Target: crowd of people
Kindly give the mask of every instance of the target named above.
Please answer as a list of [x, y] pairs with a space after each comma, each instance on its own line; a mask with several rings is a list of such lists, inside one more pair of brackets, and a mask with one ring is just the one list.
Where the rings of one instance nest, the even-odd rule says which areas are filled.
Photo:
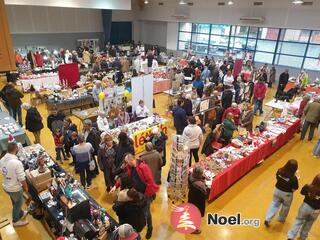
[[[116, 142], [109, 134], [102, 134], [99, 124], [87, 119], [83, 123], [83, 129], [79, 129], [62, 112], [52, 109], [47, 119], [47, 126], [51, 131], [55, 146], [56, 160], [62, 164], [70, 159], [69, 164], [74, 166], [80, 177], [82, 187], [88, 189], [92, 186], [93, 179], [101, 172], [103, 173], [106, 191], [112, 193], [120, 189], [113, 207], [121, 225], [129, 224], [126, 229], [132, 227], [137, 234], [147, 225], [146, 239], [151, 239], [153, 230], [152, 217], [150, 206], [155, 198], [161, 184], [162, 167], [166, 165], [166, 145], [167, 137], [158, 127], [152, 128], [152, 135], [145, 139], [145, 150], [139, 157], [135, 155], [135, 148], [125, 125], [133, 120], [140, 120], [149, 116], [150, 112], [141, 99], [131, 118], [123, 108], [119, 113], [116, 125], [122, 129]], [[248, 65], [252, 70], [252, 77], [247, 80], [242, 72], [238, 77], [233, 75], [234, 61], [229, 58], [224, 61], [215, 62], [214, 59], [205, 58], [200, 60], [193, 57], [190, 60], [176, 65], [170, 59], [168, 65], [173, 91], [178, 91], [182, 85], [192, 83], [192, 93], [181, 93], [176, 104], [172, 109], [174, 126], [177, 134], [182, 135], [186, 141], [190, 152], [189, 166], [192, 166], [192, 156], [195, 162], [199, 162], [199, 150], [207, 156], [230, 143], [236, 130], [252, 132], [254, 116], [263, 114], [263, 103], [268, 89], [275, 81], [276, 70], [265, 65], [258, 69]], [[291, 160], [277, 172], [277, 182], [273, 201], [266, 216], [265, 224], [268, 228], [278, 209], [282, 205], [278, 220], [284, 222], [288, 214], [294, 191], [298, 190], [297, 164], [296, 160]], [[8, 152], [1, 161], [1, 167], [12, 163], [9, 169], [12, 179], [5, 180], [4, 185], [13, 203], [13, 222], [15, 226], [26, 225], [25, 212], [21, 211], [21, 198], [22, 186], [26, 191], [25, 176], [16, 157], [17, 146], [13, 143], [8, 145]], [[26, 129], [34, 134], [35, 143], [41, 143], [40, 133], [44, 126], [42, 118], [36, 107], [21, 102], [23, 95], [15, 87], [13, 83], [9, 83], [1, 91], [1, 96], [13, 117], [22, 125], [21, 109], [26, 109]], [[306, 197], [295, 222], [288, 234], [288, 239], [293, 239], [301, 228], [300, 238], [305, 240], [312, 225], [319, 214], [320, 204], [320, 177], [316, 176], [312, 184], [304, 186], [300, 193]], [[305, 138], [308, 128], [310, 128], [308, 140], [312, 140], [315, 129], [320, 120], [320, 98], [309, 104], [310, 98], [305, 96], [296, 115], [304, 119], [301, 134], [301, 141]], [[188, 201], [196, 205], [204, 217], [205, 203], [208, 195], [201, 168], [195, 167], [189, 178], [189, 186]], [[215, 108], [216, 117], [210, 124], [211, 131], [204, 140], [204, 130], [200, 118], [194, 114], [192, 99], [210, 99], [210, 108]], [[160, 51], [155, 48], [133, 63], [133, 68], [138, 72], [149, 73], [156, 65], [156, 57]], [[88, 64], [98, 71], [105, 67], [110, 68], [103, 55], [92, 60], [88, 49], [83, 49], [80, 64]], [[106, 52], [114, 59], [112, 68], [122, 71], [128, 71], [129, 64], [126, 57], [119, 59], [115, 46], [107, 46]], [[289, 94], [285, 91], [289, 76], [287, 69], [280, 75], [276, 98], [281, 99]], [[69, 61], [78, 62], [77, 56], [62, 50], [60, 56], [66, 63]], [[97, 99], [101, 87], [97, 81], [92, 95]], [[320, 156], [320, 131], [319, 140], [314, 150], [314, 156]], [[194, 233], [201, 233], [199, 228]], [[296, 86], [294, 95], [298, 93]]]

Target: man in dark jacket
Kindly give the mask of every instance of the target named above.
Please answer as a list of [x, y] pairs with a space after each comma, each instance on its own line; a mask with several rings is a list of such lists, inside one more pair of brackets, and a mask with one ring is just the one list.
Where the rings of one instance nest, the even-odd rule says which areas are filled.
[[178, 105], [173, 108], [174, 126], [176, 128], [176, 132], [179, 136], [180, 135], [183, 133], [184, 128], [188, 125], [187, 121], [187, 117], [186, 112], [182, 107], [183, 101], [183, 99], [178, 99], [177, 104]]
[[276, 98], [277, 96], [279, 93], [279, 92], [283, 92], [288, 82], [289, 78], [289, 76], [288, 69], [287, 69], [282, 73], [280, 74], [279, 78], [278, 89], [277, 87]]
[[182, 97], [183, 101], [182, 109], [183, 108], [185, 110], [187, 117], [192, 116], [193, 116], [193, 111], [192, 113], [193, 107], [191, 99], [191, 95], [190, 94], [186, 94], [186, 95]]
[[20, 126], [22, 126], [22, 112], [21, 108], [22, 102], [21, 100], [24, 96], [21, 92], [16, 89], [13, 84], [10, 84], [6, 89], [5, 94], [5, 98], [7, 99], [8, 107], [9, 105], [10, 114], [15, 120], [19, 122]]
[[[136, 160], [132, 154], [127, 154], [125, 158], [125, 163], [122, 167], [122, 172], [128, 173], [131, 178], [133, 182], [134, 187], [138, 192], [143, 193], [146, 198], [147, 202], [146, 206], [144, 210], [146, 218], [147, 224], [147, 228], [146, 239], [151, 239], [153, 228], [152, 221], [152, 217], [151, 213], [150, 208], [151, 203], [155, 197], [156, 194], [159, 190], [159, 185], [156, 184], [150, 168], [146, 163]], [[120, 183], [118, 181], [115, 186], [110, 191], [112, 194], [118, 186], [119, 187]]]
[[84, 131], [85, 141], [91, 144], [94, 150], [94, 151], [92, 154], [93, 159], [95, 162], [96, 167], [95, 170], [92, 171], [92, 177], [99, 174], [99, 171], [97, 163], [95, 156], [97, 156], [98, 155], [99, 147], [101, 140], [99, 132], [98, 133], [97, 129], [92, 126], [92, 122], [90, 119], [86, 119], [85, 121], [84, 119], [83, 125]]
[[47, 118], [47, 126], [50, 130], [52, 133], [56, 128], [62, 129], [63, 125], [63, 122], [65, 118], [65, 114], [64, 113], [57, 110], [57, 108], [53, 108], [50, 112], [49, 116]]
[[161, 166], [165, 166], [166, 164], [166, 141], [168, 138], [158, 127], [154, 127], [152, 130], [152, 136], [146, 139], [147, 141], [152, 143], [154, 148], [161, 156], [163, 160], [162, 163], [163, 165]]
[[225, 88], [222, 94], [221, 101], [223, 109], [225, 110], [231, 106], [233, 97], [233, 93], [230, 87], [229, 86], [225, 86]]
[[42, 118], [36, 107], [32, 107], [30, 104], [26, 103], [23, 103], [21, 107], [27, 111], [25, 123], [26, 127], [27, 130], [33, 133], [35, 139], [34, 143], [37, 144], [37, 143], [41, 144], [40, 136], [41, 130], [44, 127], [42, 122]]

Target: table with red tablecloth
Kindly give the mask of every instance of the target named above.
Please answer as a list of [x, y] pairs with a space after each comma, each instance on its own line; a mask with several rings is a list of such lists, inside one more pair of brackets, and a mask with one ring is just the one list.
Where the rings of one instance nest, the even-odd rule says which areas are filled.
[[[313, 92], [320, 93], [320, 88], [316, 87], [306, 87], [305, 90], [305, 92]], [[284, 91], [286, 91], [286, 92], [295, 87], [295, 83], [293, 82], [288, 82]]]
[[163, 93], [161, 92], [168, 91], [170, 88], [171, 90], [171, 80], [169, 79], [158, 79], [160, 80], [155, 80], [153, 86], [153, 92], [154, 94], [159, 93]]
[[228, 168], [219, 174], [213, 179], [209, 196], [208, 201], [212, 201], [232, 185], [256, 166], [260, 162], [283, 146], [287, 142], [294, 137], [294, 135], [300, 127], [300, 120], [297, 120], [293, 125], [289, 126], [286, 132], [278, 135], [276, 139], [272, 140], [268, 140], [263, 144], [262, 144], [255, 150], [249, 155], [241, 159], [236, 161]]

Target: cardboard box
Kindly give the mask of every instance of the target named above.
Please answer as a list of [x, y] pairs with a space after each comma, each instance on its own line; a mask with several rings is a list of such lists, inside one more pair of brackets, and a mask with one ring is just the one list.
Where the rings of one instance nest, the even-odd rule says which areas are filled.
[[33, 169], [30, 173], [32, 179], [32, 183], [33, 182], [37, 184], [39, 184], [51, 178], [51, 172], [48, 168], [44, 173], [39, 173], [38, 169], [34, 170]]
[[42, 192], [43, 191], [48, 189], [48, 185], [50, 187], [52, 183], [53, 178], [51, 178], [46, 180], [43, 182], [39, 182], [41, 183], [34, 184], [34, 186], [38, 193]]

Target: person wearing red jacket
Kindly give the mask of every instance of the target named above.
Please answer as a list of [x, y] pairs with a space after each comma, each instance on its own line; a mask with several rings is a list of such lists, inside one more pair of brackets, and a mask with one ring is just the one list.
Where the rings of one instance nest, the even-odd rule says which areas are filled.
[[261, 116], [262, 113], [263, 115], [263, 101], [266, 95], [267, 87], [263, 79], [261, 78], [260, 77], [256, 83], [255, 82], [254, 89], [254, 114], [256, 115], [257, 110], [259, 110]]
[[[155, 199], [156, 192], [158, 192], [160, 186], [155, 183], [154, 177], [150, 168], [145, 162], [136, 160], [132, 154], [127, 154], [124, 160], [124, 164], [121, 167], [121, 172], [125, 172], [129, 174], [133, 183], [134, 188], [139, 192], [145, 195], [147, 202], [145, 209], [144, 208], [147, 224], [147, 228], [146, 239], [151, 239], [153, 227], [152, 222], [152, 217], [150, 209], [151, 202]], [[111, 189], [110, 193], [112, 193], [120, 186], [120, 182], [119, 184], [118, 180], [114, 187]]]
[[240, 118], [241, 112], [237, 104], [236, 103], [232, 103], [231, 107], [227, 108], [224, 112], [223, 114], [222, 121], [223, 122], [226, 117], [228, 113], [232, 113], [233, 115], [233, 119], [235, 124], [237, 125], [239, 124], [239, 120]]

